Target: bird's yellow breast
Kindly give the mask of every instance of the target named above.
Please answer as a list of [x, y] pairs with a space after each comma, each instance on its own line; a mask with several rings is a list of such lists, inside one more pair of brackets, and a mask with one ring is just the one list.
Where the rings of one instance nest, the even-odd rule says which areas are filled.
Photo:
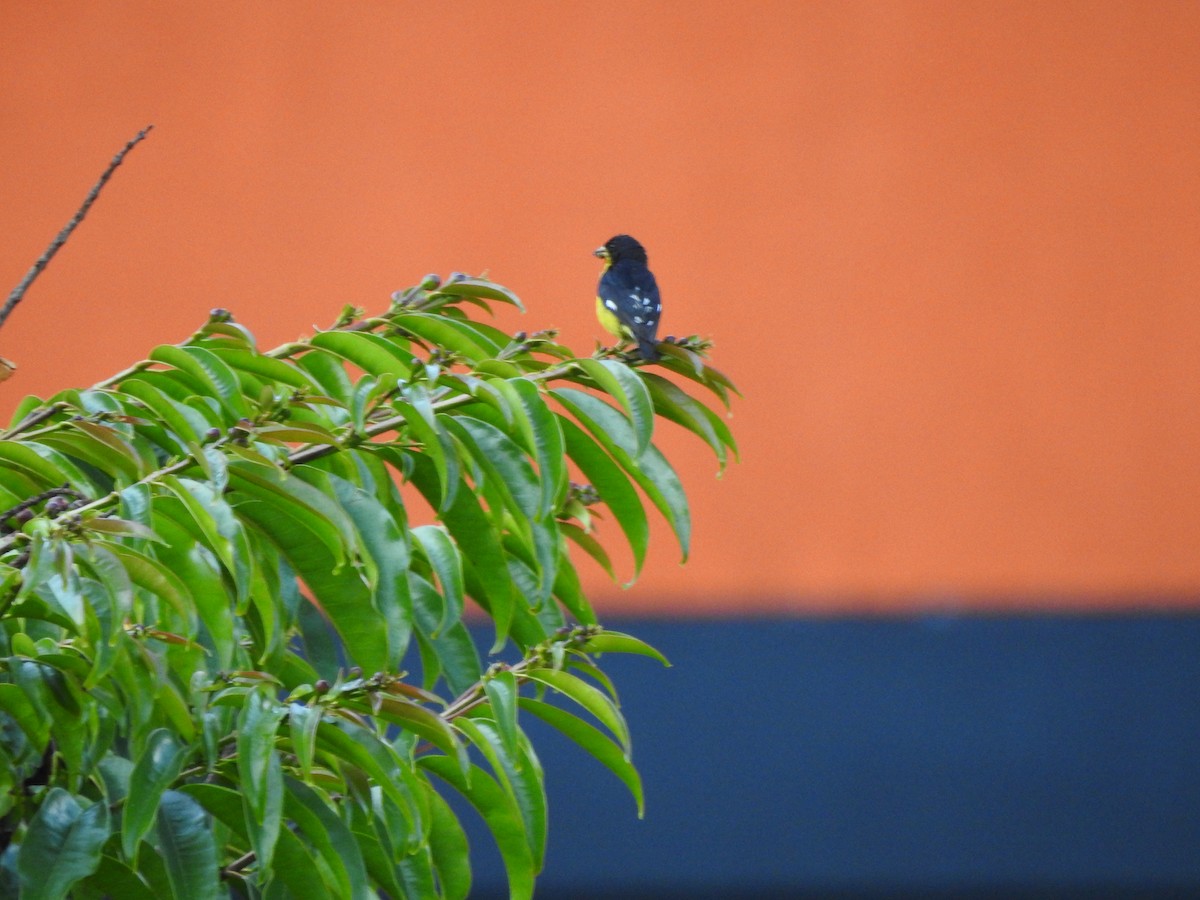
[[605, 306], [601, 298], [597, 297], [596, 304], [596, 316], [603, 328], [611, 334], [618, 338], [630, 336], [628, 332], [622, 325], [616, 315]]

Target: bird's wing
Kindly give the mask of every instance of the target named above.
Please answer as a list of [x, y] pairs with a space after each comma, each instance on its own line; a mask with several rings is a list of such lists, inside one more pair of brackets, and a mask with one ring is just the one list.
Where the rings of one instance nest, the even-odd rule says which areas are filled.
[[661, 302], [659, 290], [653, 274], [645, 266], [633, 267], [618, 265], [607, 270], [600, 280], [598, 294], [604, 306], [612, 312], [638, 341], [654, 342], [661, 313]]

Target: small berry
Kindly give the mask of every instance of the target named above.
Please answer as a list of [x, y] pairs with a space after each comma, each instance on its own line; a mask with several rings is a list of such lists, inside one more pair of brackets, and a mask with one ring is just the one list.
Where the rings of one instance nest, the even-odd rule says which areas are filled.
[[65, 511], [71, 507], [71, 502], [62, 496], [54, 496], [49, 499], [45, 505], [44, 510], [47, 515], [57, 515]]

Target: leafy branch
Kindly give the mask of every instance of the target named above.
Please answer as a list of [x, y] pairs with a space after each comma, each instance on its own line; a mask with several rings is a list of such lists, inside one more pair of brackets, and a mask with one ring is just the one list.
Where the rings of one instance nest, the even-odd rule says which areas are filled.
[[[617, 577], [605, 542], [610, 518], [639, 572], [649, 547], [647, 504], [658, 509], [687, 555], [691, 520], [680, 478], [654, 443], [656, 419], [672, 421], [706, 442], [722, 467], [736, 448], [724, 418], [691, 393], [695, 387], [726, 405], [734, 386], [707, 360], [708, 344], [693, 338], [663, 344], [660, 362], [648, 366], [603, 349], [581, 358], [547, 332], [507, 334], [467, 312], [520, 301], [491, 281], [457, 275], [399, 291], [381, 316], [345, 308], [330, 329], [263, 353], [248, 329], [220, 310], [184, 342], [156, 347], [145, 359], [91, 388], [22, 401], [0, 446], [0, 620], [0, 832], [19, 846], [0, 857], [0, 895], [62, 897], [74, 889], [125, 897], [212, 898], [274, 891], [294, 897], [468, 896], [470, 869], [462, 829], [440, 792], [457, 791], [483, 814], [505, 861], [513, 897], [530, 897], [546, 846], [545, 795], [539, 766], [521, 722], [532, 714], [563, 733], [614, 774], [643, 805], [628, 730], [599, 657], [618, 652], [658, 655], [635, 638], [603, 630], [581, 588], [576, 562], [580, 552]], [[493, 622], [492, 656], [516, 650], [517, 661], [483, 660], [465, 624], [469, 605]], [[67, 829], [76, 836], [69, 854], [57, 837]]]

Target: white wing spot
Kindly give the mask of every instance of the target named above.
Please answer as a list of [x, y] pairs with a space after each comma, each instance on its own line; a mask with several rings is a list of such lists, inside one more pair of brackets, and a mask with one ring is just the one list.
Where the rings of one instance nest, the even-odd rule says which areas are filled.
[[643, 323], [642, 317], [638, 316], [633, 316], [633, 321], [634, 323], [639, 325]]
[[608, 310], [614, 311], [618, 308], [615, 302], [611, 300], [605, 300], [604, 305]]

